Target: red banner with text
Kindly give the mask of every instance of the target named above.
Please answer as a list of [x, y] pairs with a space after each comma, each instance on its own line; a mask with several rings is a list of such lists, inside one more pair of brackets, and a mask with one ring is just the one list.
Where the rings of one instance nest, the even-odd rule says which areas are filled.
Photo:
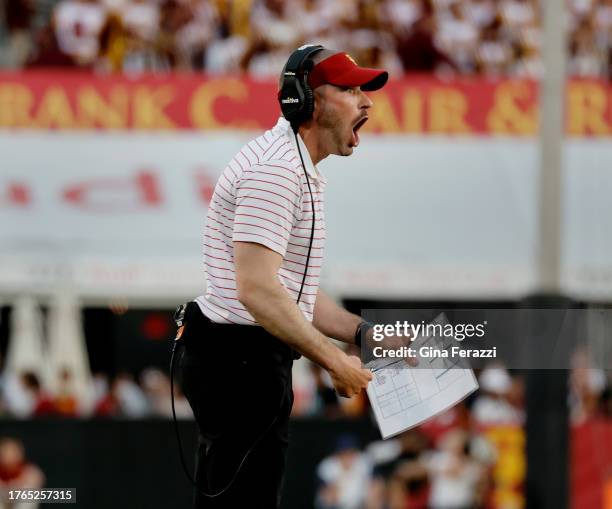
[[[280, 113], [276, 98], [276, 84], [273, 80], [261, 81], [238, 76], [212, 77], [191, 74], [162, 76], [152, 75], [133, 78], [125, 76], [99, 76], [78, 72], [38, 72], [0, 73], [0, 128], [18, 129], [137, 130], [184, 130], [261, 129], [271, 127]], [[509, 80], [457, 79], [444, 81], [428, 76], [412, 76], [399, 80], [393, 80], [383, 89], [371, 94], [375, 104], [364, 130], [372, 132], [469, 136], [481, 135], [533, 136], [538, 130], [538, 88], [535, 82]], [[601, 81], [571, 80], [566, 86], [566, 131], [569, 136], [610, 136], [612, 132], [612, 84]]]

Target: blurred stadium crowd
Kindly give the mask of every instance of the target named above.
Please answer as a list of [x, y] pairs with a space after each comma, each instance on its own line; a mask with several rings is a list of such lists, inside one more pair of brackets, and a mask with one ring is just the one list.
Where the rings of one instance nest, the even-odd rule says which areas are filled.
[[[104, 72], [134, 73], [148, 71], [192, 70], [219, 73], [247, 72], [256, 76], [277, 75], [291, 50], [308, 41], [348, 51], [363, 65], [385, 67], [395, 74], [406, 72], [431, 72], [538, 78], [541, 73], [541, 3], [536, 0], [340, 0], [333, 2], [322, 0], [4, 0], [4, 11], [0, 14], [0, 66], [7, 68], [40, 67], [79, 67]], [[573, 76], [609, 78], [612, 74], [612, 0], [567, 0], [569, 72]]]
[[[316, 471], [317, 491], [315, 505], [317, 509], [469, 508], [486, 507], [493, 496], [520, 497], [525, 467], [523, 426], [525, 422], [524, 381], [522, 375], [495, 365], [478, 372], [480, 390], [465, 401], [422, 425], [391, 440], [360, 443], [356, 435], [346, 434], [339, 435], [328, 456], [321, 459]], [[2, 417], [24, 419], [74, 418], [167, 419], [171, 417], [169, 377], [158, 368], [145, 368], [137, 376], [120, 371], [115, 377], [100, 373], [93, 375], [94, 396], [93, 405], [85, 406], [78, 398], [74, 380], [67, 369], [60, 373], [61, 383], [53, 394], [45, 390], [36, 374], [24, 371], [17, 377], [7, 376], [6, 370], [0, 378], [0, 407]], [[367, 417], [370, 411], [365, 394], [351, 399], [337, 398], [326, 372], [302, 358], [294, 367], [294, 417], [322, 417], [329, 420]], [[582, 368], [579, 356], [571, 375], [570, 407], [573, 426], [612, 418], [612, 381], [609, 373], [601, 370]], [[24, 459], [23, 446], [13, 439], [0, 440], [0, 488], [15, 477], [14, 455], [20, 455], [20, 477], [39, 472]], [[192, 413], [180, 390], [175, 386], [176, 411], [179, 419], [192, 419]]]
[[[59, 375], [60, 382], [52, 394], [36, 373], [27, 371], [15, 375], [4, 372], [0, 377], [0, 417], [19, 418], [58, 417], [77, 418], [100, 417], [134, 418], [157, 417], [168, 418], [172, 417], [170, 403], [171, 390], [169, 375], [157, 367], [150, 367], [135, 375], [124, 370], [113, 376], [100, 372], [93, 375], [92, 382], [93, 396], [90, 403], [85, 403], [76, 395], [88, 392], [78, 389], [69, 369], [63, 369]], [[294, 398], [293, 417], [362, 418], [369, 414], [369, 403], [365, 393], [350, 399], [338, 398], [329, 375], [318, 366], [302, 358], [294, 367]], [[472, 419], [481, 424], [490, 424], [499, 421], [521, 425], [523, 421], [522, 415], [523, 397], [522, 376], [513, 374], [501, 367], [491, 367], [480, 372], [479, 379], [482, 395], [475, 400], [469, 399], [464, 406]], [[578, 423], [597, 417], [612, 417], [612, 373], [597, 369], [578, 367], [573, 369], [571, 377], [571, 409], [573, 422]], [[175, 383], [175, 403], [178, 418], [192, 418], [192, 413], [186, 400], [180, 391], [180, 383]]]
[[[3, 416], [21, 419], [42, 418], [114, 418], [135, 419], [151, 417], [171, 418], [170, 381], [167, 374], [156, 368], [145, 369], [137, 378], [125, 372], [112, 376], [100, 372], [93, 376], [93, 397], [88, 403], [79, 398], [70, 370], [64, 369], [60, 375], [60, 383], [57, 390], [52, 393], [46, 389], [38, 375], [33, 372], [23, 372], [16, 376], [5, 377], [2, 381], [2, 397], [0, 407]], [[175, 397], [175, 406], [178, 419], [192, 419], [192, 412], [184, 396], [176, 388]]]
[[[351, 435], [340, 435], [333, 453], [320, 463], [317, 470], [318, 492], [315, 508], [320, 509], [450, 509], [491, 507], [493, 502], [495, 507], [523, 507], [522, 496], [525, 468], [523, 427], [525, 419], [523, 378], [498, 367], [484, 369], [479, 375], [480, 391], [463, 403], [421, 425], [390, 440], [361, 444]], [[612, 417], [610, 382], [602, 370], [575, 368], [571, 378], [571, 418], [574, 429], [583, 424]]]

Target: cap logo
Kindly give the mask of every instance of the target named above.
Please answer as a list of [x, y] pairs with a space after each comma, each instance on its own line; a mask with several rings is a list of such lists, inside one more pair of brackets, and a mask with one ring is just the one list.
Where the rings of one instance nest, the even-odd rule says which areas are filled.
[[356, 61], [348, 54], [345, 53], [345, 55], [349, 61], [350, 60], [354, 65], [357, 65]]

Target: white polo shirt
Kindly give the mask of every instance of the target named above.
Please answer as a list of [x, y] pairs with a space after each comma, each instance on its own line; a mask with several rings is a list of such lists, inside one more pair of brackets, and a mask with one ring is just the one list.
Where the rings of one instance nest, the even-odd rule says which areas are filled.
[[[292, 299], [296, 300], [302, 283], [312, 226], [312, 208], [310, 194], [290, 124], [282, 116], [274, 128], [246, 144], [225, 168], [216, 185], [209, 208], [204, 233], [204, 262], [207, 292], [196, 299], [203, 313], [214, 322], [253, 325], [258, 324], [237, 298], [234, 259], [234, 241], [256, 242], [280, 254], [284, 258], [277, 275]], [[315, 231], [306, 280], [299, 305], [306, 319], [312, 321], [322, 265], [325, 239], [324, 196], [325, 179], [316, 169], [302, 140], [298, 135], [301, 151], [309, 178], [315, 205]]]

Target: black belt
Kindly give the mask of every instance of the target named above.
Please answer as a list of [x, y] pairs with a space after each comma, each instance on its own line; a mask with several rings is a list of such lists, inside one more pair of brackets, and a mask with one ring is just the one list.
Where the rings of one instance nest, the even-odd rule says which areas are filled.
[[[284, 342], [271, 334], [259, 325], [221, 324], [214, 322], [204, 315], [196, 302], [192, 301], [178, 306], [174, 314], [174, 319], [178, 328], [185, 327], [184, 341], [188, 352], [197, 354], [205, 351], [209, 354], [216, 352], [220, 354], [227, 354], [239, 348], [244, 353], [252, 357], [266, 357], [271, 352], [284, 360], [298, 359], [301, 355]], [[198, 337], [191, 328], [202, 333], [203, 337]]]

